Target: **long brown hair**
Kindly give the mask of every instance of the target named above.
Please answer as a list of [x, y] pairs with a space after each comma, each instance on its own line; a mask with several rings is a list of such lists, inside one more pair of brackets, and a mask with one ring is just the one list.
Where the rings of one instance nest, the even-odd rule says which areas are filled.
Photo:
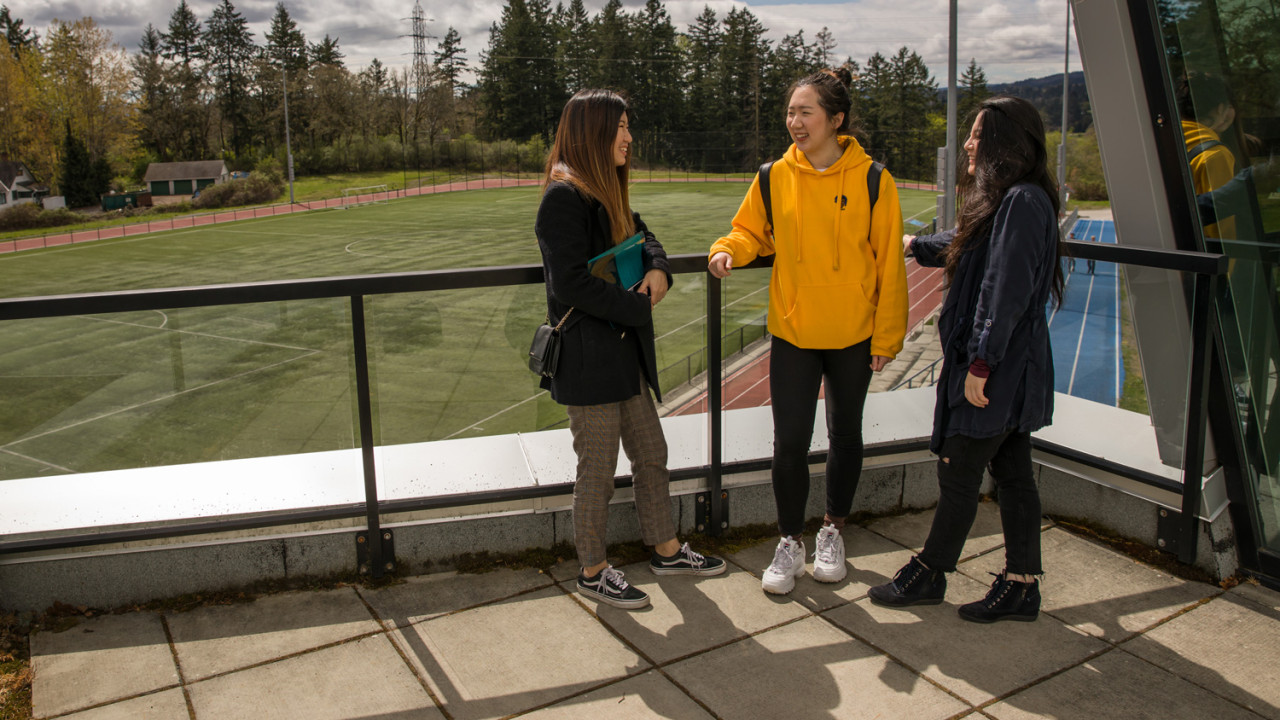
[[[1009, 188], [1020, 182], [1029, 182], [1042, 188], [1050, 199], [1056, 220], [1059, 209], [1058, 187], [1048, 170], [1044, 124], [1038, 110], [1026, 100], [1006, 95], [999, 95], [983, 100], [975, 114], [974, 123], [981, 119], [974, 173], [969, 175], [967, 159], [958, 163], [958, 187], [962, 200], [955, 237], [946, 252], [945, 270], [948, 284], [954, 279], [961, 256], [987, 237], [1001, 203]], [[1060, 304], [1064, 285], [1061, 263], [1056, 260], [1051, 289], [1055, 302]], [[1060, 237], [1056, 247], [1057, 259], [1065, 253]]]
[[629, 203], [629, 157], [622, 166], [614, 165], [613, 146], [618, 134], [621, 118], [628, 108], [626, 101], [618, 94], [608, 90], [592, 89], [579, 91], [566, 103], [558, 124], [554, 143], [549, 154], [543, 186], [555, 181], [567, 182], [582, 194], [599, 202], [604, 206], [610, 220], [612, 240], [615, 245], [635, 233], [635, 227]]

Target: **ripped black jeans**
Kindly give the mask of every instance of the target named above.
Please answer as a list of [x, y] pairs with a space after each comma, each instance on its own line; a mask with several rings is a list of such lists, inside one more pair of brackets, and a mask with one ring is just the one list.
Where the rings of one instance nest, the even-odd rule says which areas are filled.
[[957, 435], [945, 438], [937, 465], [940, 494], [927, 541], [919, 558], [930, 569], [953, 573], [976, 515], [984, 471], [989, 465], [996, 484], [1005, 543], [1006, 569], [1009, 573], [1035, 575], [1042, 574], [1040, 538], [1041, 507], [1031, 459], [1030, 432], [1010, 432], [996, 437], [978, 438]]

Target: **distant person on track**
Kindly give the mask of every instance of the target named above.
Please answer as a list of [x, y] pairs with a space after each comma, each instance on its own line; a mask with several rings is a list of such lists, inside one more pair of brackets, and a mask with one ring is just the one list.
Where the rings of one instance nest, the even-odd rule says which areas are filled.
[[958, 607], [959, 616], [969, 621], [1036, 620], [1040, 605], [1040, 502], [1031, 460], [1031, 432], [1051, 423], [1053, 407], [1053, 365], [1045, 309], [1050, 296], [1060, 303], [1064, 283], [1058, 225], [1058, 192], [1047, 166], [1043, 120], [1029, 102], [1004, 95], [983, 100], [964, 148], [968, 155], [968, 171], [959, 178], [963, 203], [956, 229], [929, 236], [904, 237], [904, 244], [922, 266], [945, 267], [950, 287], [938, 320], [944, 356], [938, 384], [931, 448], [938, 456], [939, 501], [923, 551], [899, 570], [891, 582], [871, 588], [868, 596], [878, 605], [893, 607], [942, 603], [946, 588], [946, 573], [954, 572], [965, 540], [975, 518], [984, 471], [989, 467], [997, 485], [1007, 562], [984, 599]]
[[[548, 320], [555, 325], [566, 317], [559, 363], [553, 378], [542, 378], [554, 401], [566, 405], [577, 463], [573, 508], [574, 540], [581, 569], [576, 582], [580, 594], [625, 610], [648, 606], [650, 598], [609, 564], [606, 554], [606, 525], [620, 442], [630, 460], [642, 541], [654, 548], [649, 567], [654, 574], [719, 575], [727, 569], [723, 560], [696, 553], [677, 539], [669, 493], [668, 449], [649, 388], [659, 397], [652, 312], [668, 291], [671, 281], [666, 252], [629, 205], [628, 185], [631, 135], [625, 99], [608, 90], [585, 90], [573, 95], [563, 110], [549, 157], [535, 228], [545, 271]], [[587, 261], [637, 233], [643, 233], [644, 279], [633, 290], [591, 274]]]
[[[903, 347], [908, 311], [908, 294], [901, 244], [902, 220], [895, 180], [867, 155], [854, 137], [848, 70], [821, 71], [796, 81], [787, 94], [786, 126], [794, 142], [784, 156], [759, 173], [733, 219], [730, 233], [714, 242], [709, 252], [709, 272], [721, 279], [762, 255], [775, 255], [769, 290], [768, 330], [771, 334], [770, 379], [774, 433], [772, 480], [781, 537], [772, 563], [762, 574], [764, 592], [788, 594], [807, 569], [802, 536], [810, 484], [808, 457], [819, 392], [824, 386], [829, 445], [826, 473], [826, 514], [815, 541], [814, 580], [837, 583], [846, 576], [845, 546], [840, 534], [851, 511], [863, 463], [863, 407], [873, 372], [879, 372]], [[769, 187], [768, 205], [762, 188]]]
[[[1075, 268], [1075, 256], [1070, 257], [1069, 272], [1073, 273]], [[1074, 231], [1069, 232], [1069, 240], [1074, 241], [1077, 239]]]
[[[1095, 259], [1091, 258], [1087, 260], [1087, 270], [1089, 275], [1094, 275], [1095, 271], [1096, 263]], [[1088, 242], [1095, 243], [1097, 242], [1096, 235], [1091, 235]]]

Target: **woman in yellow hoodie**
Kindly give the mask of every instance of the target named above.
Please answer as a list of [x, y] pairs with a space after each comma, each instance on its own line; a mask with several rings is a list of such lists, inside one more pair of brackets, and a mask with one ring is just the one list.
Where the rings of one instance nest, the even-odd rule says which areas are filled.
[[[829, 440], [826, 515], [815, 542], [814, 578], [836, 583], [846, 576], [845, 549], [840, 533], [851, 510], [863, 460], [862, 412], [872, 373], [880, 371], [902, 348], [908, 313], [907, 288], [901, 241], [902, 219], [895, 183], [888, 172], [872, 172], [872, 161], [851, 135], [850, 74], [842, 69], [815, 73], [796, 82], [787, 93], [786, 125], [794, 144], [769, 170], [772, 228], [757, 176], [733, 220], [731, 232], [714, 243], [709, 254], [709, 272], [722, 278], [761, 255], [774, 255], [767, 326], [772, 336], [770, 378], [775, 435], [772, 477], [781, 539], [761, 584], [767, 593], [786, 594], [805, 571], [805, 551], [801, 536], [810, 483], [807, 458], [820, 388], [824, 386]], [[878, 173], [878, 198], [872, 207], [868, 176], [874, 184]]]

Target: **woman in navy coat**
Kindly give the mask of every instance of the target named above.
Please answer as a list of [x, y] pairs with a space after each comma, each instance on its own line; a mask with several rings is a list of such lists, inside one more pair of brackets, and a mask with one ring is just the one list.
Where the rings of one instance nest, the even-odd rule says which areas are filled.
[[[535, 227], [544, 265], [549, 323], [564, 321], [559, 366], [541, 383], [558, 403], [566, 405], [577, 463], [573, 505], [574, 541], [581, 567], [576, 583], [579, 594], [625, 610], [648, 606], [650, 598], [609, 564], [606, 555], [606, 529], [620, 442], [630, 461], [642, 540], [653, 548], [648, 570], [656, 575], [720, 575], [727, 567], [722, 559], [703, 556], [678, 541], [670, 504], [667, 448], [650, 389], [659, 397], [652, 312], [668, 291], [671, 281], [666, 253], [629, 205], [628, 182], [631, 137], [625, 99], [609, 90], [584, 90], [574, 95], [563, 109], [550, 155]], [[643, 233], [644, 277], [635, 288], [626, 288], [590, 273], [588, 261], [637, 233]]]
[[1031, 460], [1031, 432], [1051, 423], [1053, 407], [1053, 366], [1045, 309], [1050, 297], [1060, 301], [1063, 284], [1057, 186], [1048, 171], [1043, 122], [1037, 110], [1025, 100], [998, 95], [983, 102], [964, 147], [968, 156], [968, 171], [961, 173], [962, 208], [956, 230], [904, 240], [921, 266], [945, 267], [949, 290], [938, 320], [943, 356], [930, 449], [938, 455], [939, 501], [924, 549], [896, 574], [892, 582], [872, 588], [869, 597], [877, 604], [892, 607], [940, 603], [945, 595], [946, 573], [953, 572], [976, 513], [984, 470], [989, 467], [997, 485], [1007, 562], [984, 599], [958, 607], [961, 618], [977, 622], [1037, 619], [1040, 602], [1040, 503]]

